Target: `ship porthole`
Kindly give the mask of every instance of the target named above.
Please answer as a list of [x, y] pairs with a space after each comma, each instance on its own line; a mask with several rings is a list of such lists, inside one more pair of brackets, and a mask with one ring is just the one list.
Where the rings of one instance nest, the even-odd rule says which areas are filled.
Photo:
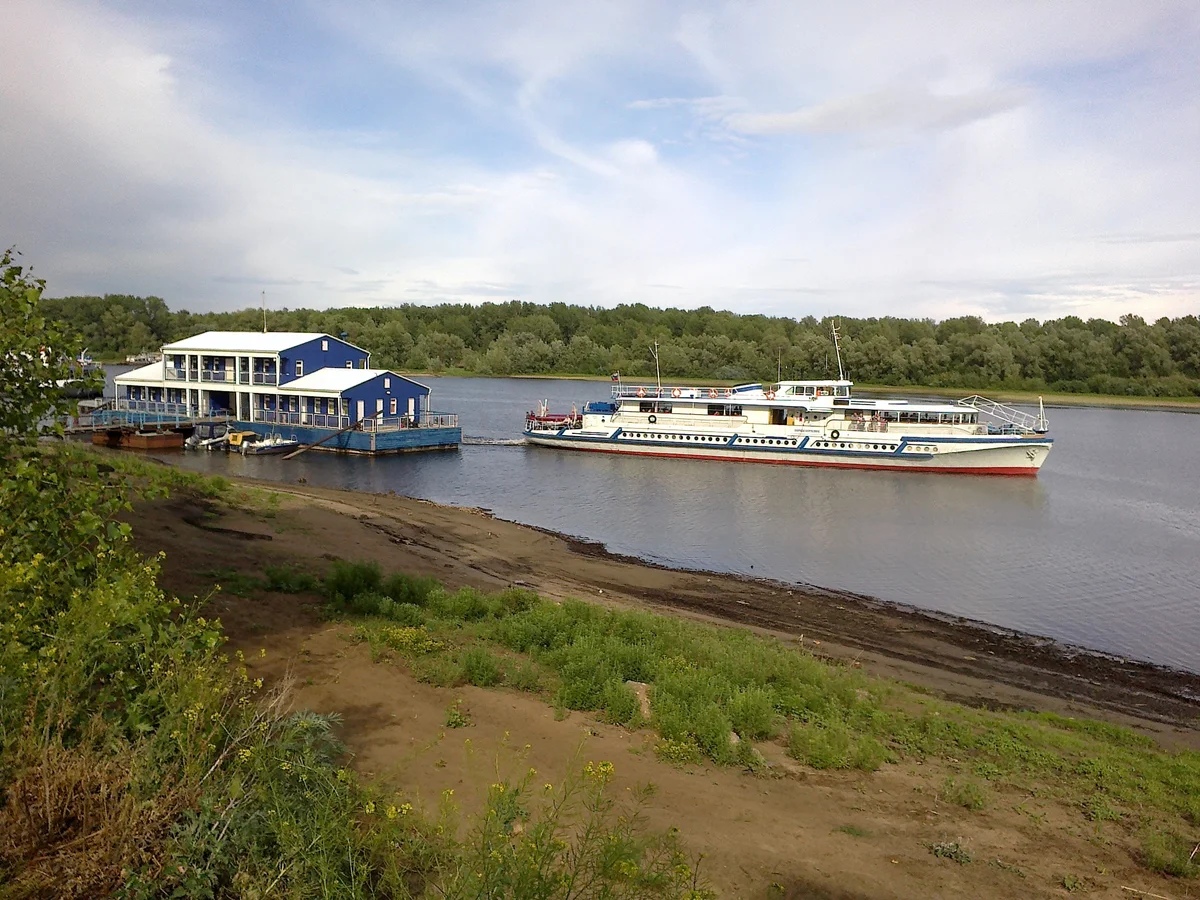
[[836, 429], [830, 432], [830, 439], [837, 441], [840, 436], [840, 432]]

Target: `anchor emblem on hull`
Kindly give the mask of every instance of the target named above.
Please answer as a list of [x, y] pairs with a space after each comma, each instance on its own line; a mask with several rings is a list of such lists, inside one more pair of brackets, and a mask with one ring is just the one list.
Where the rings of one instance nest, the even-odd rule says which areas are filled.
[[1029, 461], [1031, 462], [1035, 461], [1036, 457], [1036, 451], [1032, 449], [1026, 449], [1026, 455]]

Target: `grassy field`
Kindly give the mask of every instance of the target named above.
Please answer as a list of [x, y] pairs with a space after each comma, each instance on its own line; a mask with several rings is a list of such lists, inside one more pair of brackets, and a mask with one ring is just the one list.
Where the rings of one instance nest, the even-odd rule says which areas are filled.
[[[654, 730], [658, 756], [677, 765], [703, 761], [758, 770], [764, 763], [755, 743], [778, 742], [799, 762], [816, 769], [873, 769], [936, 760], [951, 771], [942, 794], [967, 809], [984, 810], [997, 794], [1017, 790], [1065, 805], [1082, 822], [1112, 822], [1141, 843], [1140, 863], [1155, 871], [1190, 878], [1200, 873], [1191, 854], [1200, 820], [1200, 753], [1163, 751], [1146, 737], [1110, 724], [1043, 713], [982, 711], [939, 700], [906, 687], [869, 678], [854, 668], [831, 665], [795, 648], [736, 629], [706, 626], [648, 613], [615, 610], [575, 601], [551, 603], [528, 591], [513, 589], [490, 595], [470, 589], [447, 591], [432, 579], [382, 573], [374, 564], [334, 563], [322, 586], [333, 612], [353, 624], [355, 639], [367, 643], [375, 656], [407, 667], [418, 679], [445, 686], [505, 687], [538, 695], [559, 710], [590, 710], [611, 723]], [[279, 590], [313, 590], [306, 577], [272, 569], [263, 585]], [[632, 683], [646, 684], [650, 709], [644, 709]]]

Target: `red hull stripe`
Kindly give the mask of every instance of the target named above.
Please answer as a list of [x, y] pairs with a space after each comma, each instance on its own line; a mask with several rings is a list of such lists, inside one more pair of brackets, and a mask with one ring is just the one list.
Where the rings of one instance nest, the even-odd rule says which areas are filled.
[[865, 463], [826, 462], [744, 458], [691, 454], [683, 454], [657, 451], [647, 452], [634, 452], [596, 447], [579, 447], [560, 445], [557, 448], [585, 452], [597, 452], [615, 455], [638, 456], [731, 462], [748, 462], [758, 464], [884, 471], [894, 471], [942, 474], [967, 474], [1036, 477], [1039, 469], [1032, 467], [936, 467], [894, 466]]

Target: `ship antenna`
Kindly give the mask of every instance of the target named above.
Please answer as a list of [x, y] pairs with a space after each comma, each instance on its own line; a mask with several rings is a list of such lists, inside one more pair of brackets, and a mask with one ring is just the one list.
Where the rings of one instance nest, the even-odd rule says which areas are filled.
[[836, 322], [831, 325], [832, 338], [838, 365], [839, 381], [846, 381], [840, 352], [839, 335]]

